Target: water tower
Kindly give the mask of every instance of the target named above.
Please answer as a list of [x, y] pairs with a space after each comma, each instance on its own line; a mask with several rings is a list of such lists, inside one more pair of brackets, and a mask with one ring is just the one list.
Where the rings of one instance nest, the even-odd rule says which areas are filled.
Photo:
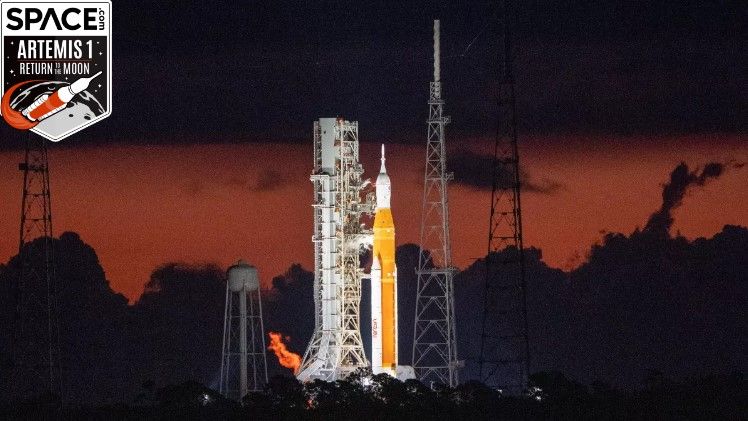
[[262, 390], [268, 379], [261, 297], [258, 273], [258, 269], [240, 260], [228, 269], [227, 276], [221, 373], [219, 390], [224, 396], [239, 401], [249, 392]]

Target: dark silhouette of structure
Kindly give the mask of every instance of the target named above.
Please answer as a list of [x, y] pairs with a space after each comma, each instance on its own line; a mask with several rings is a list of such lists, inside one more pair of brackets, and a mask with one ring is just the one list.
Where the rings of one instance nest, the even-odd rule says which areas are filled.
[[[518, 393], [527, 388], [529, 372], [529, 347], [528, 340], [525, 269], [523, 245], [520, 194], [521, 185], [517, 139], [514, 75], [512, 69], [511, 16], [512, 12], [510, 0], [504, 0], [503, 7], [504, 25], [503, 38], [503, 67], [501, 71], [498, 98], [499, 119], [495, 140], [488, 248], [486, 262], [485, 285], [478, 365], [481, 381], [492, 387], [504, 390], [510, 393]], [[506, 253], [498, 253], [507, 248], [514, 250]]]
[[13, 344], [13, 374], [17, 392], [22, 396], [36, 395], [44, 393], [61, 396], [61, 379], [59, 333], [59, 316], [57, 307], [53, 249], [52, 244], [52, 223], [48, 158], [45, 140], [29, 133], [27, 137], [24, 162], [18, 165], [24, 177], [19, 240], [20, 273], [15, 288], [16, 309]]

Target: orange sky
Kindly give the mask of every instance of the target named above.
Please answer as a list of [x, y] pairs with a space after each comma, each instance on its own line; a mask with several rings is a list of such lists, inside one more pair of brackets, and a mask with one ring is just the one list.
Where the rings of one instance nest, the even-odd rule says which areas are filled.
[[[77, 148], [50, 147], [54, 232], [74, 231], [95, 248], [113, 288], [132, 300], [137, 299], [153, 268], [169, 261], [216, 262], [225, 266], [241, 257], [256, 265], [265, 283], [296, 261], [310, 269], [312, 261], [311, 228], [311, 144], [222, 144], [201, 146], [116, 146]], [[661, 188], [673, 167], [683, 160], [693, 167], [711, 161], [748, 160], [748, 144], [742, 136], [702, 136], [658, 138], [654, 140], [552, 137], [524, 139], [521, 148], [523, 167], [536, 179], [546, 178], [563, 184], [563, 188], [552, 194], [526, 193], [523, 197], [525, 244], [542, 248], [545, 261], [553, 266], [568, 268], [579, 262], [603, 230], [630, 232], [659, 207]], [[688, 237], [711, 236], [725, 224], [748, 224], [748, 169], [732, 170], [703, 188], [692, 191], [675, 214], [675, 229]], [[399, 244], [418, 241], [424, 147], [418, 146], [388, 145], [388, 168], [393, 184], [393, 211]], [[450, 192], [454, 262], [461, 268], [485, 254], [490, 192], [454, 185]], [[16, 166], [21, 152], [0, 152], [0, 262], [16, 253], [22, 177]], [[378, 171], [379, 144], [364, 143], [361, 154], [368, 178]], [[472, 141], [458, 146], [478, 151], [490, 151], [490, 141]]]

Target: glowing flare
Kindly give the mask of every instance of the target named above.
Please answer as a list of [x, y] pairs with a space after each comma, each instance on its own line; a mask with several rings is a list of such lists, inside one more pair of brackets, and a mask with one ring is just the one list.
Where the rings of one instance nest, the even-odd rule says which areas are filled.
[[288, 368], [293, 370], [295, 376], [298, 372], [301, 362], [301, 356], [288, 350], [282, 339], [282, 334], [275, 332], [269, 332], [268, 335], [270, 339], [270, 344], [268, 349], [273, 351], [278, 359], [281, 366]]

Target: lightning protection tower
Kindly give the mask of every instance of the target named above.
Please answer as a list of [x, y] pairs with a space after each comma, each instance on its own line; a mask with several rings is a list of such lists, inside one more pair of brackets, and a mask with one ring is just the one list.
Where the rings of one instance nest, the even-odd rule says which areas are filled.
[[504, 0], [503, 8], [504, 22], [503, 53], [498, 98], [498, 115], [499, 119], [494, 148], [493, 181], [488, 239], [488, 253], [486, 260], [484, 303], [480, 342], [479, 369], [481, 382], [510, 394], [518, 394], [527, 389], [530, 359], [528, 337], [525, 268], [522, 229], [520, 193], [521, 184], [517, 139], [514, 78], [512, 68], [511, 27], [510, 23], [511, 7], [509, 0]]
[[351, 122], [338, 118], [322, 118], [314, 124], [314, 168], [310, 178], [314, 188], [313, 212], [314, 216], [313, 240], [315, 257], [314, 270], [315, 329], [302, 361], [297, 378], [302, 381], [318, 379], [329, 381], [341, 379], [357, 369], [370, 366], [364, 351], [360, 329], [361, 282], [364, 274], [360, 264], [360, 253], [371, 241], [372, 231], [365, 229], [362, 223], [362, 216], [374, 213], [374, 204], [370, 197], [364, 196], [364, 190], [368, 183], [362, 180], [363, 168], [359, 161], [358, 122]]
[[268, 380], [261, 294], [257, 269], [240, 260], [228, 269], [226, 291], [222, 359], [219, 391], [226, 397], [239, 401], [251, 391], [261, 391]]
[[434, 20], [434, 81], [430, 83], [428, 131], [420, 240], [420, 251], [417, 272], [418, 276], [412, 364], [418, 379], [428, 385], [438, 383], [454, 386], [458, 383], [456, 337], [453, 291], [453, 278], [455, 270], [451, 264], [448, 201], [448, 182], [453, 178], [451, 173], [447, 173], [444, 129], [450, 118], [443, 115], [444, 102], [441, 96], [440, 67], [440, 20]]
[[62, 398], [59, 332], [59, 315], [57, 306], [52, 243], [52, 223], [48, 158], [45, 140], [29, 133], [27, 137], [24, 162], [19, 165], [24, 180], [21, 211], [19, 246], [20, 269], [15, 291], [16, 303], [16, 315], [13, 345], [13, 377], [17, 392], [21, 397], [47, 392]]

